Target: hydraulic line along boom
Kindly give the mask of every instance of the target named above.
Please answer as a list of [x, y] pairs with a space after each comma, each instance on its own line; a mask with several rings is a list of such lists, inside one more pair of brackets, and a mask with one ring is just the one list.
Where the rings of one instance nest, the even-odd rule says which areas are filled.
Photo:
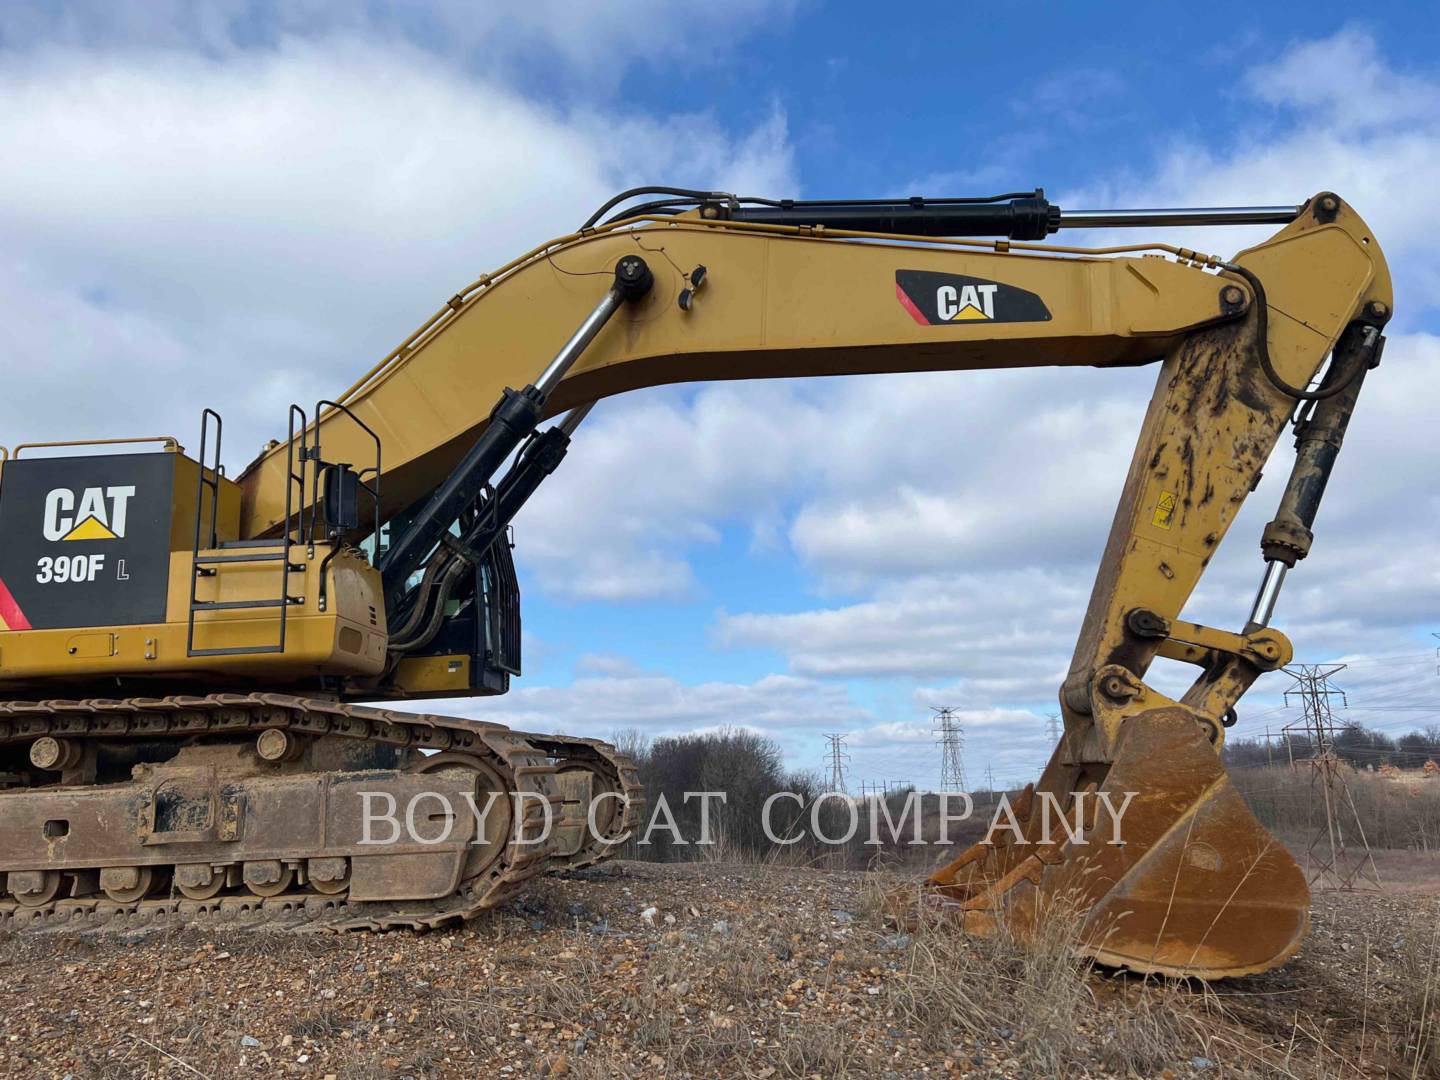
[[[1116, 209], [1065, 211], [1045, 198], [1043, 188], [1028, 195], [987, 199], [928, 199], [922, 198], [866, 200], [749, 200], [723, 193], [709, 193], [694, 203], [703, 218], [776, 226], [804, 226], [899, 235], [943, 237], [1002, 237], [1022, 241], [1042, 240], [1061, 229], [1287, 224], [1296, 218], [1303, 206], [1274, 206], [1155, 209]], [[685, 207], [678, 199], [621, 209], [611, 220], [620, 220], [656, 208], [670, 213]], [[587, 223], [587, 228], [614, 203], [614, 199]], [[636, 189], [629, 194], [641, 194], [647, 189]]]

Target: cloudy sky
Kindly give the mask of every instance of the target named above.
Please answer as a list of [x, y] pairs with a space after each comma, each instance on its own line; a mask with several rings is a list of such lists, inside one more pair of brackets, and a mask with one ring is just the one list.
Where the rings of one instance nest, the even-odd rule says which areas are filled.
[[[0, 442], [170, 432], [193, 441], [202, 405], [223, 409], [232, 471], [283, 428], [286, 405], [340, 391], [467, 280], [581, 221], [613, 191], [646, 181], [781, 196], [970, 195], [1042, 185], [1065, 207], [1285, 203], [1337, 189], [1369, 219], [1397, 278], [1397, 312], [1383, 366], [1368, 383], [1308, 559], [1291, 578], [1277, 618], [1304, 662], [1348, 658], [1351, 715], [1392, 731], [1440, 718], [1440, 554], [1435, 409], [1440, 400], [1440, 60], [1440, 22], [1429, 5], [1305, 6], [1305, 18], [1255, 3], [1152, 4], [1119, 20], [1090, 5], [1001, 5], [980, 18], [960, 4], [878, 20], [869, 6], [796, 2], [433, 4], [8, 0], [0, 9], [0, 321], [6, 326]], [[1069, 369], [664, 388], [604, 403], [580, 432], [571, 458], [517, 521], [527, 634], [527, 675], [507, 698], [453, 708], [523, 726], [604, 736], [631, 726], [651, 735], [743, 723], [776, 737], [797, 769], [820, 765], [824, 732], [848, 732], [853, 780], [937, 782], [929, 707], [955, 705], [966, 722], [969, 779], [1028, 780], [1049, 754], [1045, 730], [1155, 372]], [[1227, 628], [1242, 623], [1262, 568], [1256, 543], [1289, 468], [1280, 452], [1186, 615]], [[1275, 674], [1242, 704], [1242, 735], [1289, 720]], [[1234, 229], [1188, 240], [1227, 254], [1258, 238]]]

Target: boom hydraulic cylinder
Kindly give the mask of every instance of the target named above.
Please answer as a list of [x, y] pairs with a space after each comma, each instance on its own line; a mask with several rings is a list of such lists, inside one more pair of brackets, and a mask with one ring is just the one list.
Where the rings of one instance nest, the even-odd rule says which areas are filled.
[[534, 383], [519, 392], [507, 387], [491, 413], [484, 431], [401, 536], [393, 538], [391, 547], [379, 562], [387, 605], [393, 605], [404, 594], [408, 578], [419, 568], [463, 510], [474, 504], [495, 472], [537, 427], [549, 396], [609, 320], [626, 303], [646, 296], [653, 284], [653, 275], [641, 257], [629, 254], [617, 262], [611, 287]]

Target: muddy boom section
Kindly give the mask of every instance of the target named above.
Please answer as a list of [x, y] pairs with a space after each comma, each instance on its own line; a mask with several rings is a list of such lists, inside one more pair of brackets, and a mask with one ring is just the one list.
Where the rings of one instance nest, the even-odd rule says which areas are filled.
[[493, 908], [539, 872], [587, 866], [611, 853], [637, 822], [641, 798], [633, 765], [603, 742], [531, 735], [492, 725], [270, 694], [0, 705], [0, 928], [130, 929], [152, 925], [260, 920], [293, 929], [433, 927]]

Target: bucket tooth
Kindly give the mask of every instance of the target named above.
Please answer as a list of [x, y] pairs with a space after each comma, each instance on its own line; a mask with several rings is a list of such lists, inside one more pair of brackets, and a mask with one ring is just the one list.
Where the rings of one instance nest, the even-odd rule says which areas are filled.
[[1309, 893], [1303, 874], [1285, 847], [1260, 825], [1233, 786], [1199, 716], [1181, 705], [1149, 710], [1125, 721], [1110, 764], [1075, 766], [1059, 748], [1037, 788], [1028, 788], [1012, 807], [1024, 839], [1003, 825], [993, 833], [996, 842], [977, 844], [927, 879], [927, 907], [952, 913], [968, 932], [985, 933], [1004, 925], [1023, 939], [1048, 912], [1065, 911], [1082, 921], [1076, 951], [1101, 963], [1145, 973], [1218, 979], [1271, 969], [1296, 952], [1308, 926]]

